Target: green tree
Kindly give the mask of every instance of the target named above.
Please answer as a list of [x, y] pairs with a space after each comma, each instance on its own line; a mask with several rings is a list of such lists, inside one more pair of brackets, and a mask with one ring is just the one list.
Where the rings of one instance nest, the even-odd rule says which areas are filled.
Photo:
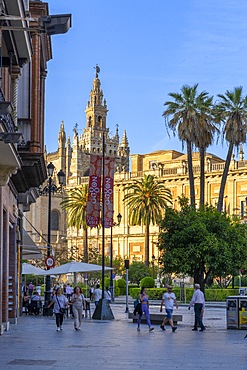
[[88, 185], [85, 184], [80, 187], [69, 190], [67, 195], [61, 203], [62, 209], [66, 210], [67, 214], [67, 225], [70, 227], [76, 227], [78, 231], [81, 227], [83, 230], [83, 243], [84, 249], [83, 253], [85, 262], [88, 262], [88, 240], [87, 236], [86, 213], [86, 208], [88, 192]]
[[213, 277], [229, 275], [231, 274], [242, 266], [247, 257], [247, 226], [238, 220], [232, 220], [224, 214], [222, 214], [212, 207], [207, 207], [197, 210], [188, 206], [184, 206], [179, 212], [172, 209], [167, 209], [164, 219], [161, 223], [162, 232], [160, 233], [158, 246], [162, 254], [161, 260], [164, 266], [163, 270], [167, 273], [180, 273], [187, 274], [193, 277], [195, 282], [200, 283], [203, 289], [208, 277]]
[[240, 87], [235, 87], [233, 91], [227, 90], [225, 94], [218, 94], [219, 100], [215, 107], [215, 113], [217, 121], [224, 123], [223, 136], [229, 144], [225, 165], [222, 177], [217, 207], [218, 211], [222, 212], [224, 195], [225, 187], [233, 151], [234, 147], [238, 148], [240, 144], [246, 142], [247, 124], [247, 96], [243, 96], [243, 89], [240, 85]]
[[145, 263], [148, 267], [149, 263], [149, 228], [151, 223], [156, 224], [160, 221], [163, 215], [166, 204], [169, 202], [171, 203], [171, 194], [170, 190], [166, 188], [162, 182], [156, 180], [155, 176], [151, 175], [145, 175], [141, 180], [137, 180], [132, 183], [126, 185], [124, 189], [126, 192], [123, 200], [129, 208], [129, 221], [131, 225], [144, 225], [145, 229]]
[[138, 284], [138, 286], [139, 286], [141, 279], [145, 277], [150, 276], [149, 272], [149, 268], [142, 262], [134, 261], [130, 264], [129, 268], [128, 277], [130, 282], [134, 284]]

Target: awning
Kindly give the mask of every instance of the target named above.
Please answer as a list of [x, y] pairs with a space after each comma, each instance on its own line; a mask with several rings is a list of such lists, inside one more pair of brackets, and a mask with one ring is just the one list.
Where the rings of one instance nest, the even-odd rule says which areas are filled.
[[22, 242], [23, 242], [21, 246], [22, 246], [22, 258], [23, 260], [28, 259], [39, 259], [43, 258], [43, 255], [40, 249], [35, 243], [29, 235], [25, 229], [22, 229]]

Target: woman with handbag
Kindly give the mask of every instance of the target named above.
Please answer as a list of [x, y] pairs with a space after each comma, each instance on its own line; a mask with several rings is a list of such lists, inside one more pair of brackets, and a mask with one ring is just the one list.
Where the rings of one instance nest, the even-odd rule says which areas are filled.
[[80, 287], [78, 286], [77, 285], [74, 289], [74, 292], [71, 297], [71, 302], [73, 306], [74, 326], [74, 327], [76, 331], [80, 330], [81, 326], [82, 318], [83, 307], [84, 309], [86, 308], [85, 303], [85, 299]]
[[63, 329], [62, 325], [63, 323], [63, 318], [65, 313], [68, 306], [68, 301], [66, 297], [62, 294], [61, 289], [60, 287], [57, 287], [55, 291], [55, 293], [53, 297], [52, 296], [52, 301], [49, 303], [48, 308], [50, 308], [53, 303], [54, 305], [54, 311], [56, 319], [57, 331], [59, 331]]

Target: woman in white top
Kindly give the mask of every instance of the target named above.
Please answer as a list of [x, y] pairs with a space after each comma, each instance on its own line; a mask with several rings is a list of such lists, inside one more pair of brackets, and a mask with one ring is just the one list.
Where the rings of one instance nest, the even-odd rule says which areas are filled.
[[80, 287], [78, 286], [77, 285], [74, 289], [74, 292], [71, 297], [71, 302], [73, 305], [74, 325], [75, 331], [80, 330], [81, 327], [82, 317], [83, 308], [85, 308], [85, 299]]
[[64, 314], [62, 311], [61, 313], [61, 309], [65, 311], [68, 306], [68, 301], [66, 297], [62, 294], [60, 287], [57, 287], [55, 291], [55, 293], [53, 297], [52, 296], [52, 301], [49, 303], [48, 308], [51, 307], [52, 304], [54, 304], [54, 311], [56, 318], [57, 331], [59, 331], [63, 329], [63, 326], [62, 328]]

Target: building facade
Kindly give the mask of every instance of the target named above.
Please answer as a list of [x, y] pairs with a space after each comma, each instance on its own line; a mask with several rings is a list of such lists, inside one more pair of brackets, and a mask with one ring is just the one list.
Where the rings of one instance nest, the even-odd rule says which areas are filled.
[[22, 259], [32, 258], [33, 254], [37, 257], [42, 255], [36, 246], [29, 248], [25, 245], [27, 235], [23, 227], [24, 212], [29, 211], [31, 205], [39, 196], [38, 188], [47, 179], [46, 163], [44, 153], [44, 115], [45, 81], [47, 73], [47, 63], [52, 57], [50, 35], [44, 30], [43, 23], [39, 19], [46, 19], [49, 15], [48, 3], [40, 1], [24, 0], [0, 0], [1, 28], [0, 36], [1, 40], [0, 67], [1, 82], [0, 91], [0, 334], [9, 329], [10, 323], [16, 323], [21, 310], [21, 267]]

